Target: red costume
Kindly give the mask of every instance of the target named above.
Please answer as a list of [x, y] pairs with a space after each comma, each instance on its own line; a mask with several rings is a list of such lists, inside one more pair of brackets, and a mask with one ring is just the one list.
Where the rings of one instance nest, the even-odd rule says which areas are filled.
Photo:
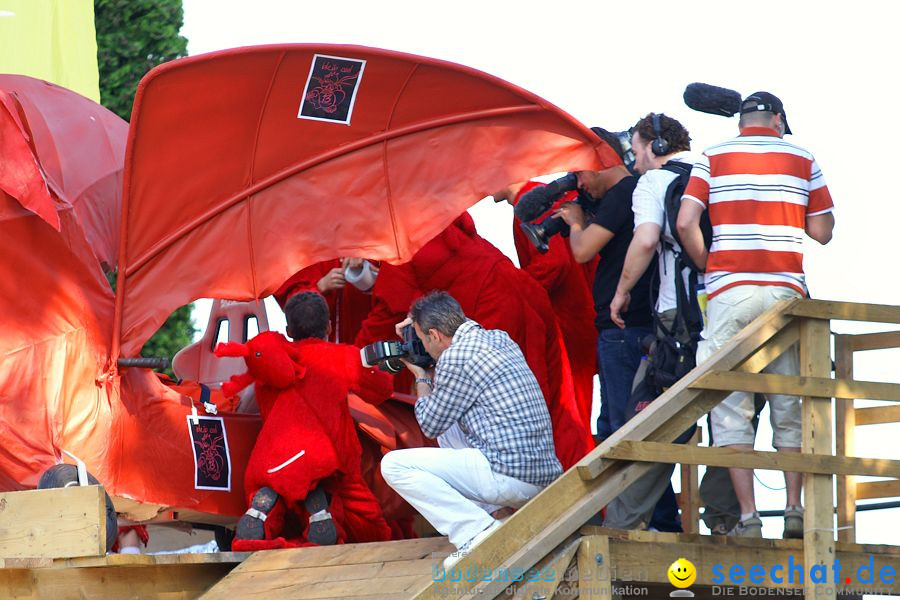
[[223, 384], [223, 391], [228, 397], [254, 382], [263, 425], [244, 474], [248, 502], [261, 487], [269, 487], [280, 496], [265, 522], [265, 540], [235, 540], [233, 548], [244, 550], [306, 545], [308, 515], [301, 501], [321, 482], [332, 497], [329, 509], [338, 533], [338, 543], [380, 541], [391, 539], [391, 530], [383, 518], [380, 506], [361, 476], [361, 448], [347, 402], [347, 393], [352, 392], [374, 405], [384, 401], [392, 392], [391, 378], [388, 374], [361, 367], [358, 348], [314, 339], [290, 342], [278, 332], [263, 332], [245, 344], [220, 344], [215, 353], [220, 356], [244, 356], [249, 371]]
[[[583, 423], [590, 424], [593, 397], [594, 375], [597, 371], [596, 350], [597, 332], [593, 325], [596, 315], [593, 302], [592, 289], [593, 279], [599, 259], [595, 258], [582, 265], [575, 261], [567, 240], [559, 235], [550, 238], [548, 252], [542, 254], [528, 239], [520, 227], [521, 222], [514, 218], [513, 237], [521, 268], [531, 275], [547, 292], [561, 330], [570, 363], [577, 404]], [[561, 203], [574, 200], [576, 192], [568, 192], [556, 204], [536, 221], [541, 221], [550, 215]], [[527, 182], [515, 196], [515, 203], [525, 193], [543, 183]]]
[[304, 291], [313, 291], [321, 294], [328, 304], [332, 328], [329, 341], [351, 344], [357, 335], [361, 324], [367, 316], [372, 306], [372, 297], [348, 283], [343, 288], [322, 293], [317, 286], [318, 281], [333, 269], [341, 267], [341, 260], [336, 259], [317, 263], [299, 271], [286, 281], [273, 295], [282, 309], [290, 297]]
[[557, 455], [565, 468], [570, 467], [594, 447], [590, 431], [582, 420], [575, 401], [568, 361], [557, 323], [545, 291], [528, 275], [515, 267], [500, 251], [477, 234], [472, 218], [465, 212], [461, 217], [417, 252], [410, 262], [397, 266], [383, 264], [373, 291], [373, 309], [356, 339], [357, 345], [364, 345], [380, 339], [396, 339], [394, 325], [404, 319], [413, 300], [433, 290], [446, 290], [458, 301], [467, 315], [487, 328], [504, 330], [518, 343], [544, 394], [553, 424]]

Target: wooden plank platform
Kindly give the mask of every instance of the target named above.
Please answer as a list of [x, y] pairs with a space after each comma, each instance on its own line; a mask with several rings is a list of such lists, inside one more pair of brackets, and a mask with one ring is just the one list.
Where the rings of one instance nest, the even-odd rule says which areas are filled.
[[333, 599], [354, 597], [369, 600], [386, 600], [390, 598], [407, 598], [432, 577], [433, 570], [453, 548], [445, 537], [364, 544], [350, 544], [337, 546], [276, 550], [255, 553], [203, 596], [203, 600], [297, 598]]
[[134, 555], [117, 555], [64, 559], [6, 559], [0, 562], [0, 598], [18, 600], [42, 600], [51, 598], [55, 600], [192, 600], [197, 598], [250, 555], [246, 553], [213, 553], [208, 554]]
[[[766, 574], [765, 588], [799, 588], [803, 585], [788, 582], [786, 568], [791, 562], [803, 570], [803, 540], [743, 539], [730, 537], [614, 530], [597, 527], [584, 527], [574, 536], [566, 540], [536, 566], [540, 581], [524, 581], [505, 590], [496, 598], [610, 598], [610, 591], [637, 590], [635, 597], [664, 598], [673, 590], [667, 575], [669, 566], [679, 558], [686, 558], [697, 567], [697, 580], [690, 588], [699, 597], [710, 597], [723, 587], [733, 588], [732, 597], [740, 597], [740, 585], [753, 585], [746, 578], [742, 584], [717, 581], [714, 566], [718, 564], [726, 577], [734, 564], [743, 567], [746, 577], [751, 565], [761, 565]], [[249, 599], [316, 599], [407, 600], [435, 576], [435, 567], [451, 547], [444, 537], [403, 541], [314, 548], [288, 549], [255, 553], [202, 596], [202, 600]], [[859, 568], [868, 566], [871, 557], [876, 573], [887, 565], [900, 575], [900, 547], [894, 546], [836, 543], [842, 578], [849, 575], [852, 584], [842, 583], [849, 588], [861, 585], [855, 580]], [[879, 588], [882, 594], [900, 595], [900, 581], [892, 584], [871, 584], [870, 589]], [[773, 565], [784, 565], [784, 581], [779, 583], [767, 579]], [[459, 586], [469, 585], [462, 576]], [[647, 595], [641, 595], [639, 588], [647, 589]], [[491, 598], [477, 594], [471, 597]], [[833, 574], [829, 566], [829, 582]]]

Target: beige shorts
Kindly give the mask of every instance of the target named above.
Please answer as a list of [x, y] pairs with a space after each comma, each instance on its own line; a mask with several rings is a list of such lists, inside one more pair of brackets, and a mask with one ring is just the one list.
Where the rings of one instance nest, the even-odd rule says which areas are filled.
[[[781, 286], [742, 285], [725, 290], [709, 301], [706, 339], [699, 344], [697, 356], [699, 364], [727, 342], [744, 327], [778, 301], [801, 296], [796, 290]], [[756, 435], [751, 423], [755, 413], [752, 394], [748, 392], [733, 392], [711, 411], [711, 426], [715, 446], [727, 446], [739, 444], [753, 445]], [[800, 448], [802, 440], [800, 397], [766, 393], [770, 411], [770, 418], [773, 431], [773, 447], [778, 448]], [[796, 344], [768, 366], [763, 372], [787, 375], [799, 375], [799, 359]]]

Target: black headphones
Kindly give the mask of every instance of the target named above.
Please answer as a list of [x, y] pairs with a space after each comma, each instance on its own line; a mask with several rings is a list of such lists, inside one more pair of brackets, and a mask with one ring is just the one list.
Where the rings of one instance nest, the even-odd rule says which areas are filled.
[[656, 113], [651, 113], [651, 120], [653, 131], [655, 138], [652, 142], [651, 146], [651, 150], [655, 156], [663, 156], [668, 154], [669, 142], [662, 137], [662, 129], [660, 119], [660, 115]]

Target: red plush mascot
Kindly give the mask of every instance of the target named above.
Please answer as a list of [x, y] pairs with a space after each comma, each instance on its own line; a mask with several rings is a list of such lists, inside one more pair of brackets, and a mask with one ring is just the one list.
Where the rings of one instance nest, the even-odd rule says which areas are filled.
[[349, 391], [374, 404], [389, 397], [393, 388], [389, 375], [361, 366], [357, 348], [314, 338], [291, 342], [278, 332], [263, 332], [245, 344], [220, 344], [215, 351], [218, 356], [243, 356], [249, 370], [223, 384], [223, 392], [229, 397], [252, 383], [256, 385], [256, 396], [264, 423], [247, 466], [245, 482], [250, 508], [239, 522], [233, 547], [237, 550], [253, 550], [304, 545], [390, 540], [391, 532], [382, 515], [381, 508], [360, 475], [361, 448], [347, 402]]

